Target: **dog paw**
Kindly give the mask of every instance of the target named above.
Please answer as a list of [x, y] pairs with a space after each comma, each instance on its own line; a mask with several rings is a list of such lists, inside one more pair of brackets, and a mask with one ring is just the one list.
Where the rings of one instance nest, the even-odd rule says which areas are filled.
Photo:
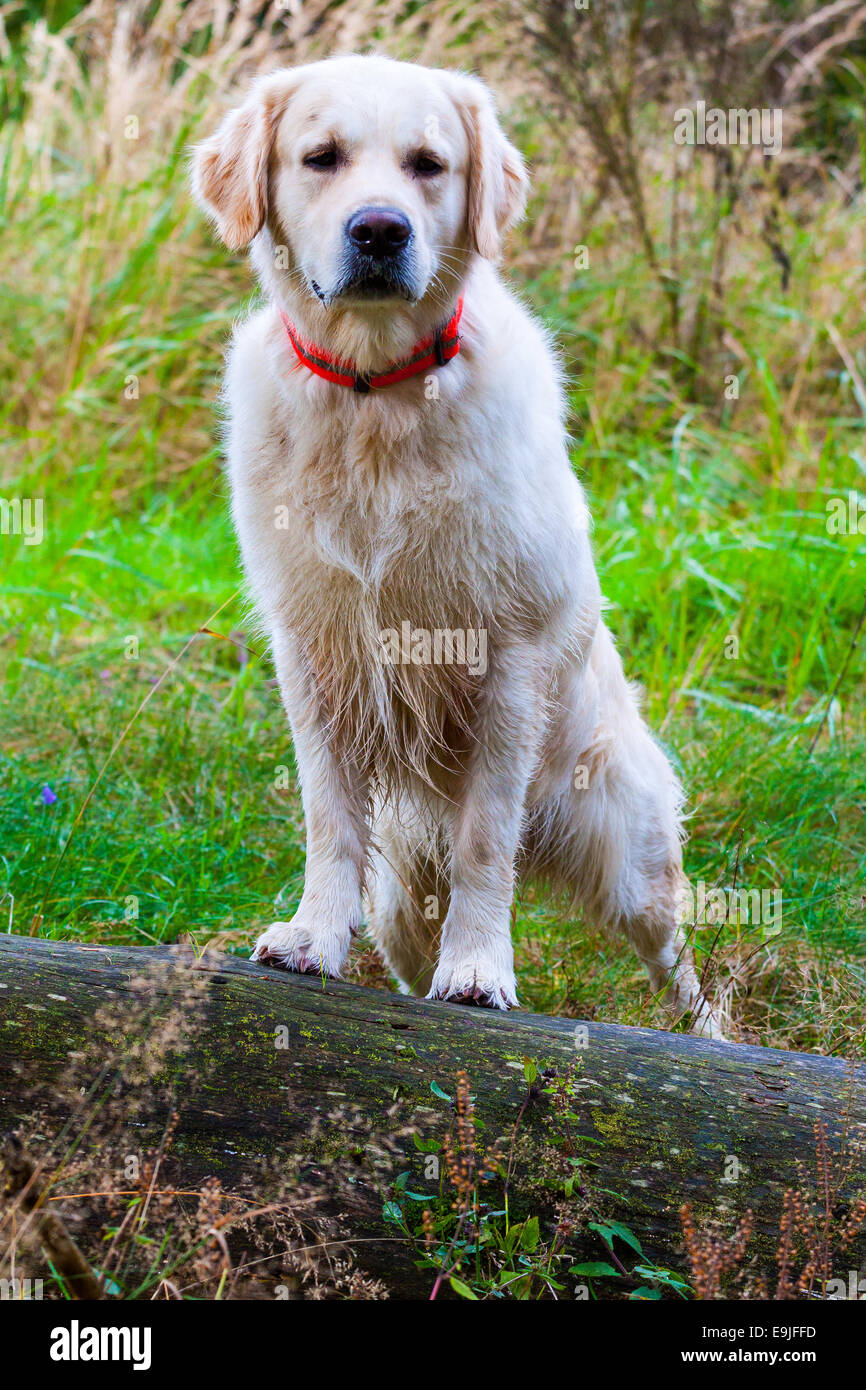
[[504, 1011], [517, 1006], [516, 984], [512, 970], [493, 970], [479, 962], [468, 961], [455, 964], [440, 962], [434, 975], [428, 999], [498, 1009]]
[[253, 961], [299, 973], [319, 974], [339, 979], [348, 951], [351, 934], [349, 930], [341, 933], [331, 930], [312, 930], [297, 921], [297, 917], [289, 922], [275, 922], [258, 938], [251, 957]]

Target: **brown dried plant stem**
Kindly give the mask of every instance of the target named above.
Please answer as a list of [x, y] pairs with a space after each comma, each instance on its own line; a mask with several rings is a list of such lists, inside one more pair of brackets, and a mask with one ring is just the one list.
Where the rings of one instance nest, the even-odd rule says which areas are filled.
[[26, 1213], [47, 1256], [62, 1278], [73, 1298], [79, 1300], [97, 1300], [103, 1297], [99, 1280], [57, 1214], [44, 1209], [47, 1185], [39, 1175], [36, 1162], [29, 1156], [15, 1135], [6, 1135], [3, 1147], [3, 1157], [6, 1173], [5, 1190], [9, 1196], [17, 1199], [21, 1209]]

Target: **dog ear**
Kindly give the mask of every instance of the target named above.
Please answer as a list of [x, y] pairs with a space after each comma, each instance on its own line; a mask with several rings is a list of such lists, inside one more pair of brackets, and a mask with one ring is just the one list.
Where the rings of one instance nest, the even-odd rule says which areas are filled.
[[276, 72], [259, 79], [242, 105], [227, 114], [215, 134], [194, 148], [192, 164], [192, 189], [197, 202], [215, 224], [222, 240], [231, 251], [238, 251], [248, 246], [264, 225], [268, 209], [268, 168], [278, 121], [298, 83], [298, 70]]
[[468, 209], [468, 226], [473, 247], [483, 257], [493, 260], [499, 253], [502, 233], [522, 215], [525, 205], [528, 181], [522, 155], [507, 139], [499, 123], [491, 94], [481, 81], [473, 77], [459, 76], [457, 102], [469, 142]]

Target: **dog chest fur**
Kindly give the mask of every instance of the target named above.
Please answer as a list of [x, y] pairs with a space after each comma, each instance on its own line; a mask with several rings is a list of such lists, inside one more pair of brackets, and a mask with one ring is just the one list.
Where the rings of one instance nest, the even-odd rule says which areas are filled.
[[[366, 399], [293, 370], [273, 317], [265, 310], [241, 327], [230, 358], [226, 392], [230, 418], [228, 455], [234, 513], [252, 593], [267, 630], [289, 631], [307, 668], [322, 713], [341, 746], [366, 765], [400, 763], [417, 771], [462, 760], [485, 672], [467, 662], [388, 661], [382, 635], [410, 629], [435, 644], [438, 634], [458, 634], [458, 646], [493, 653], [500, 641], [548, 640], [552, 671], [580, 625], [581, 605], [594, 612], [597, 598], [579, 486], [560, 461], [561, 439], [545, 437], [549, 415], [557, 422], [559, 406], [553, 379], [541, 395], [553, 409], [544, 415], [511, 369], [488, 380], [470, 333], [463, 355], [444, 372], [439, 399], [428, 401], [421, 381]], [[483, 412], [471, 408], [478, 393], [486, 400]]]

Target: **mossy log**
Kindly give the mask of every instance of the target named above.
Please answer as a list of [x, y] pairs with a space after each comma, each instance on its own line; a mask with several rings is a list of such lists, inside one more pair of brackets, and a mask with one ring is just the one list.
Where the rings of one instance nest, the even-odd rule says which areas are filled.
[[[417, 1255], [382, 1218], [393, 1177], [408, 1169], [412, 1191], [438, 1191], [424, 1176], [425, 1157], [411, 1136], [442, 1138], [451, 1120], [450, 1106], [430, 1086], [452, 1093], [457, 1069], [468, 1072], [485, 1146], [500, 1138], [513, 1157], [508, 1197], [515, 1211], [551, 1216], [559, 1187], [551, 1138], [551, 1101], [542, 1094], [528, 1101], [524, 1058], [561, 1076], [576, 1063], [573, 1131], [594, 1163], [592, 1187], [603, 1196], [604, 1218], [622, 1221], [641, 1237], [646, 1255], [683, 1269], [679, 1208], [688, 1201], [698, 1223], [719, 1218], [729, 1230], [747, 1208], [755, 1216], [751, 1251], [757, 1267], [772, 1280], [784, 1191], [802, 1186], [802, 1168], [815, 1173], [815, 1122], [826, 1123], [831, 1148], [860, 1151], [851, 1175], [851, 1190], [862, 1186], [866, 1135], [866, 1069], [825, 1057], [699, 1040], [662, 1031], [429, 1003], [359, 986], [288, 974], [210, 951], [198, 962], [178, 949], [129, 949], [0, 936], [0, 1129], [20, 1125], [31, 1087], [58, 1087], [70, 1056], [103, 1044], [121, 1062], [127, 1044], [141, 1041], [140, 977], [154, 968], [147, 1029], [158, 1029], [160, 1015], [176, 1006], [177, 979], [192, 969], [207, 980], [194, 1033], [164, 1064], [172, 1072], [180, 1118], [171, 1146], [186, 1187], [212, 1174], [229, 1190], [244, 1187], [266, 1201], [268, 1183], [285, 1163], [334, 1210], [362, 1268], [398, 1294], [424, 1297], [431, 1275], [416, 1268]], [[136, 1119], [143, 1140], [158, 1142], [166, 1115], [149, 1115], [146, 1100]], [[844, 1257], [853, 1269], [866, 1267], [866, 1240], [861, 1232]], [[128, 1022], [108, 1027], [99, 1021], [107, 1009]], [[604, 1259], [604, 1250], [587, 1244], [585, 1258]]]

